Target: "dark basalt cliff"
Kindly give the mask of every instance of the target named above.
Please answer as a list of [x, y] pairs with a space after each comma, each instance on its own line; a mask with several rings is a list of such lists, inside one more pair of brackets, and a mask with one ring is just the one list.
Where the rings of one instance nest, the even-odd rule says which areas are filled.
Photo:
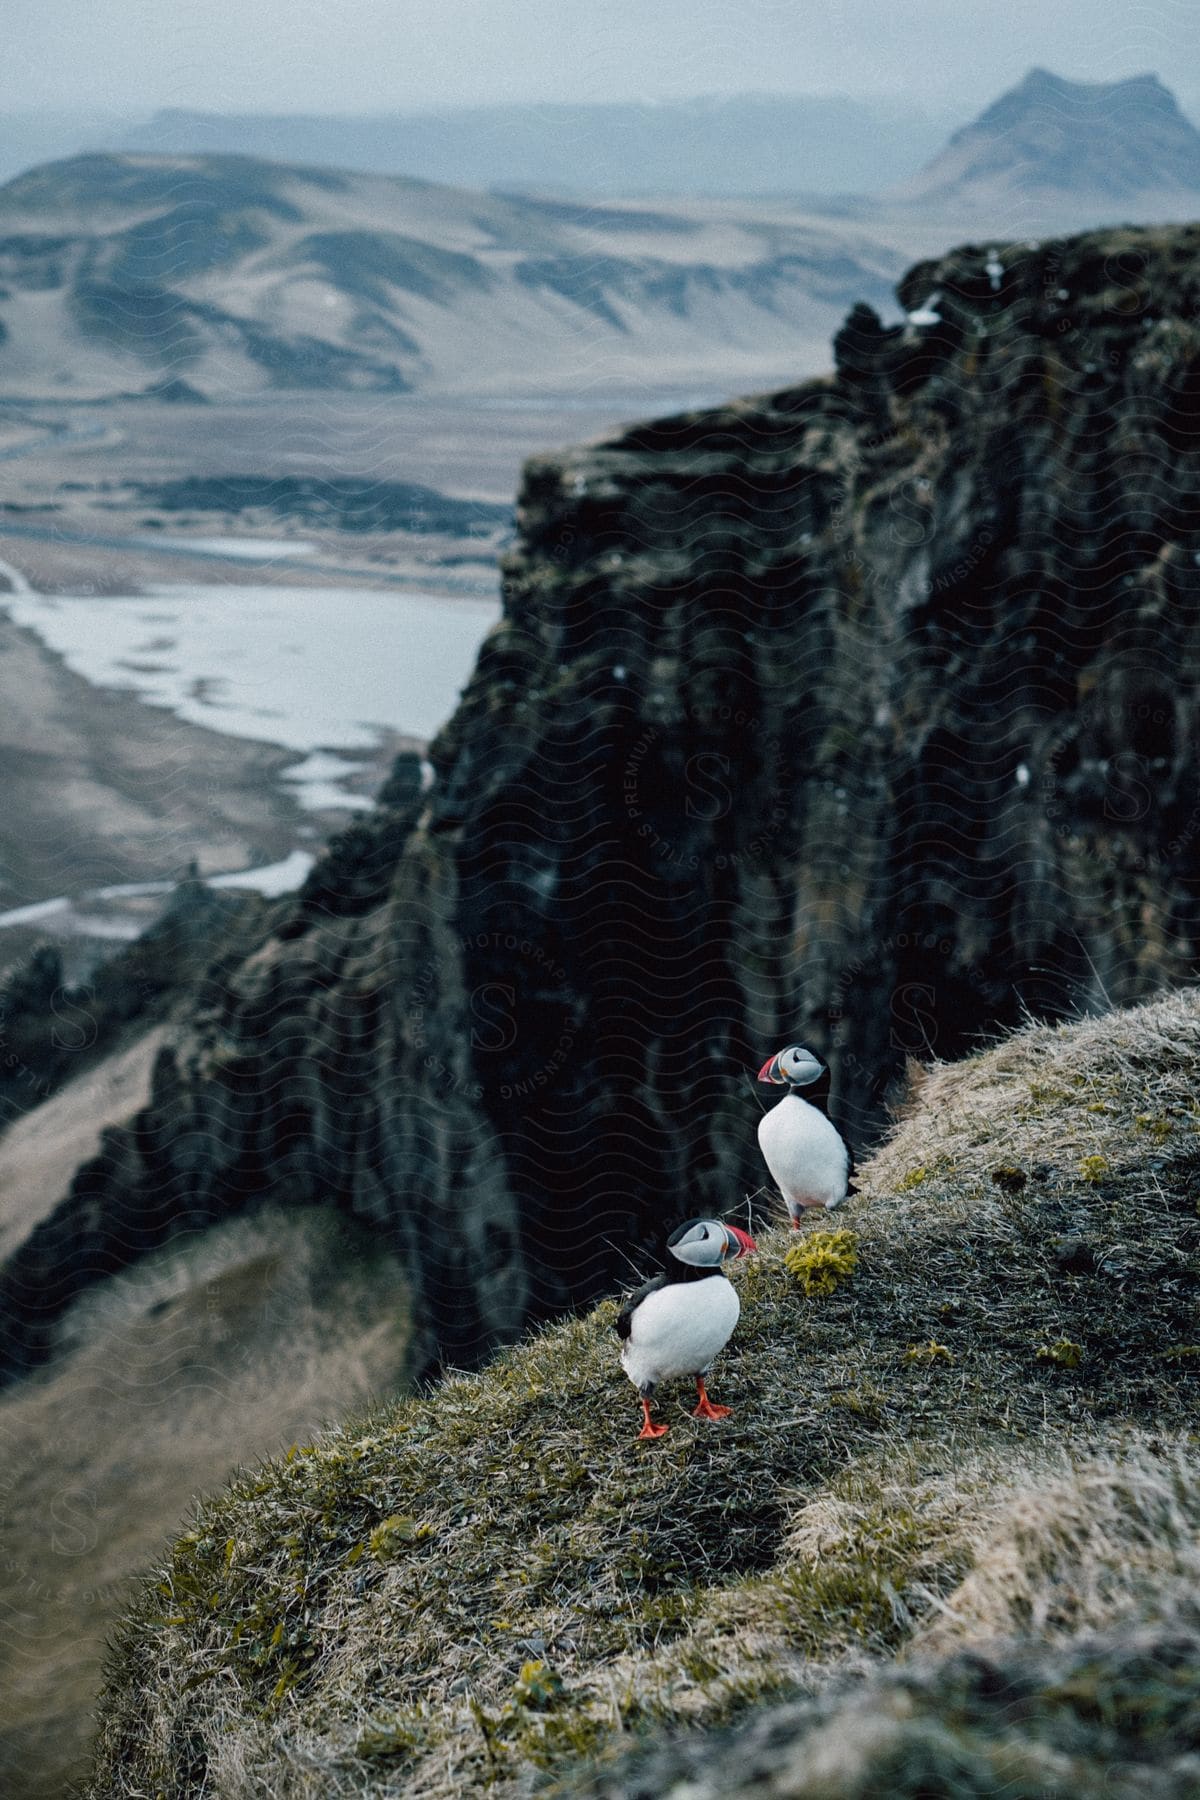
[[180, 1224], [194, 1224], [258, 1197], [336, 1203], [390, 1231], [411, 1267], [423, 1355], [466, 1359], [536, 1314], [594, 1294], [623, 1269], [622, 1252], [682, 1213], [728, 1208], [762, 1183], [747, 1070], [793, 1036], [823, 1047], [836, 1067], [835, 1111], [861, 1137], [878, 1124], [887, 1087], [908, 1054], [951, 1056], [1026, 1010], [1054, 1016], [1190, 979], [1200, 934], [1197, 678], [1200, 674], [1200, 227], [956, 251], [906, 277], [900, 298], [925, 323], [890, 329], [858, 307], [838, 337], [836, 379], [652, 424], [527, 468], [503, 621], [487, 641], [461, 706], [432, 751], [437, 780], [424, 795], [403, 764], [378, 814], [340, 839], [267, 941], [209, 974], [175, 1050], [162, 1053], [150, 1107], [78, 1173], [72, 1193], [9, 1267], [2, 1293], [6, 1357], [19, 1367], [44, 1349], [48, 1320], [77, 1286]]

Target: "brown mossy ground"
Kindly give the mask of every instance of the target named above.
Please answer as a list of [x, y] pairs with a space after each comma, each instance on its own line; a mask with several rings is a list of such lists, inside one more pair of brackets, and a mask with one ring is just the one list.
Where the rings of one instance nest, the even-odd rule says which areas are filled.
[[888, 1658], [1027, 1633], [1069, 1641], [1195, 1587], [1200, 1456], [1191, 1445], [1198, 1369], [1200, 1001], [1185, 994], [1102, 1019], [1026, 1032], [965, 1063], [929, 1071], [891, 1141], [863, 1171], [859, 1198], [839, 1226], [855, 1231], [854, 1265], [823, 1295], [785, 1264], [791, 1233], [760, 1230], [760, 1255], [737, 1268], [743, 1319], [711, 1385], [735, 1413], [718, 1425], [691, 1420], [682, 1391], [664, 1410], [673, 1430], [659, 1443], [636, 1442], [636, 1401], [616, 1362], [615, 1301], [541, 1332], [474, 1375], [456, 1376], [243, 1477], [207, 1504], [132, 1612], [114, 1652], [93, 1795], [429, 1795], [515, 1791], [572, 1778], [665, 1723], [721, 1726], [767, 1698], [812, 1689]]
[[1028, 1644], [995, 1651], [966, 1650], [935, 1664], [919, 1658], [879, 1673], [865, 1683], [835, 1683], [823, 1696], [758, 1709], [739, 1726], [636, 1751], [569, 1788], [576, 1800], [947, 1800], [1053, 1800], [1057, 1797], [1154, 1796], [1154, 1800], [1192, 1800], [1200, 1783], [1200, 1636], [1194, 1617], [1044, 1649]]

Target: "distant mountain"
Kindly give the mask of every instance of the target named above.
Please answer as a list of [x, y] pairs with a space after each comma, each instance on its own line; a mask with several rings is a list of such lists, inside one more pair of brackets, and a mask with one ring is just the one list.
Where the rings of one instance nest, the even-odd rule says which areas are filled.
[[953, 212], [1027, 201], [1114, 218], [1160, 217], [1164, 203], [1187, 214], [1200, 210], [1200, 134], [1181, 111], [1172, 93], [1152, 73], [1102, 85], [1073, 82], [1037, 68], [959, 132], [898, 197]]
[[830, 96], [741, 95], [656, 104], [502, 105], [384, 116], [225, 115], [177, 110], [162, 110], [148, 122], [92, 141], [107, 148], [159, 153], [247, 154], [272, 160], [400, 174], [468, 186], [522, 186], [607, 195], [690, 194], [726, 195], [795, 192], [824, 195], [877, 190], [931, 155], [955, 120], [944, 109], [930, 114], [903, 102]]
[[119, 143], [143, 122], [108, 112], [88, 112], [77, 109], [61, 112], [40, 108], [36, 111], [0, 111], [0, 182], [6, 181], [23, 172], [42, 163], [74, 155], [94, 146]]
[[899, 260], [892, 250], [801, 219], [782, 204], [685, 201], [666, 207], [590, 205], [445, 187], [407, 179], [276, 165], [247, 157], [87, 155], [34, 170], [0, 189], [0, 395], [63, 398], [150, 392], [235, 397], [274, 387], [477, 393], [592, 388], [782, 378], [790, 369], [824, 367], [828, 334], [859, 298], [887, 305]]

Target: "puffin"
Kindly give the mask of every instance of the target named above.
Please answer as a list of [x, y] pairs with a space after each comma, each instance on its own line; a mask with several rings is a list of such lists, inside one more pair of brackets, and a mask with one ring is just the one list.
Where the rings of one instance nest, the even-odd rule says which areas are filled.
[[758, 1072], [757, 1081], [786, 1086], [787, 1093], [761, 1117], [758, 1126], [758, 1142], [770, 1173], [782, 1193], [794, 1230], [799, 1230], [801, 1216], [808, 1209], [833, 1209], [845, 1199], [855, 1162], [849, 1144], [827, 1115], [831, 1071], [821, 1058], [805, 1046], [794, 1043], [769, 1058]]
[[640, 1394], [644, 1423], [637, 1440], [660, 1439], [670, 1427], [652, 1420], [650, 1404], [660, 1381], [687, 1376], [695, 1377], [698, 1400], [692, 1416], [713, 1421], [728, 1416], [731, 1408], [710, 1402], [704, 1382], [713, 1360], [732, 1336], [740, 1314], [740, 1300], [724, 1269], [726, 1264], [758, 1249], [750, 1234], [715, 1220], [699, 1218], [682, 1223], [667, 1240], [667, 1250], [677, 1266], [648, 1281], [625, 1301], [615, 1326], [622, 1343], [620, 1363]]

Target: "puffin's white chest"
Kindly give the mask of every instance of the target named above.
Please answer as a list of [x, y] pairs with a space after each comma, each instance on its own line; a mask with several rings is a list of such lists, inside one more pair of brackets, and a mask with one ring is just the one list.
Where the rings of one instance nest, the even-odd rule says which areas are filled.
[[820, 1110], [791, 1093], [763, 1115], [758, 1126], [758, 1141], [769, 1170], [794, 1216], [802, 1206], [831, 1207], [845, 1197], [850, 1167], [846, 1146], [836, 1128]]
[[669, 1284], [645, 1297], [632, 1314], [630, 1335], [621, 1352], [621, 1363], [632, 1382], [639, 1387], [666, 1379], [702, 1373], [728, 1341], [740, 1316], [740, 1302], [735, 1288], [723, 1273], [699, 1280]]

